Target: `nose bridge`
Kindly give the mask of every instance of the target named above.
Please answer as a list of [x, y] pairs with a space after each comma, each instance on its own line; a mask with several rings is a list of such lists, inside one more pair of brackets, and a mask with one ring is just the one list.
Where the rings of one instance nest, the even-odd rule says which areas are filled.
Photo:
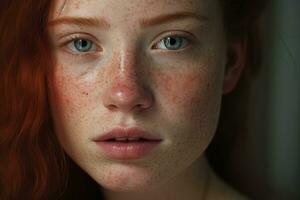
[[135, 49], [127, 47], [128, 48], [124, 47], [125, 48], [120, 48], [120, 50], [114, 54], [114, 56], [110, 71], [111, 75], [108, 76], [114, 78], [108, 81], [112, 82], [111, 83], [111, 88], [114, 88], [120, 90], [123, 88], [122, 90], [128, 89], [129, 90], [133, 90], [137, 87], [141, 85], [143, 81], [139, 78], [141, 75], [141, 66], [139, 66], [138, 61], [138, 57], [137, 52]]
[[108, 78], [108, 86], [106, 89], [104, 96], [104, 103], [105, 107], [112, 111], [128, 112], [132, 110], [141, 110], [149, 108], [152, 104], [153, 98], [151, 91], [147, 89], [146, 81], [139, 77], [143, 77], [141, 73], [142, 73], [141, 66], [139, 66], [137, 51], [135, 49], [126, 47], [128, 48], [122, 48], [117, 52], [114, 55], [113, 61], [110, 67], [110, 73], [107, 78]]
[[117, 66], [111, 66], [115, 69], [113, 71], [114, 77], [111, 81], [111, 91], [112, 93], [116, 93], [120, 98], [125, 98], [130, 99], [128, 98], [133, 97], [134, 93], [138, 93], [141, 85], [142, 84], [138, 78], [138, 74], [137, 63], [136, 59], [133, 55], [133, 53], [127, 52], [123, 52], [123, 51], [119, 53], [117, 61], [115, 64]]
[[135, 49], [129, 50], [125, 48], [123, 49], [125, 50], [121, 50], [119, 54], [119, 63], [117, 64], [119, 68], [118, 74], [120, 79], [126, 79], [128, 78], [134, 80], [137, 78], [138, 68], [138, 63], [137, 59], [138, 57], [137, 52]]

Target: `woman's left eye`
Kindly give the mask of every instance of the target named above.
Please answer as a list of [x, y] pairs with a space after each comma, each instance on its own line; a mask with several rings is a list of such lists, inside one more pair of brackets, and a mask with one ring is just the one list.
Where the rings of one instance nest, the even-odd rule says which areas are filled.
[[79, 39], [75, 39], [68, 43], [67, 46], [71, 51], [75, 52], [84, 53], [92, 51], [96, 51], [97, 48], [95, 44], [90, 40], [86, 39], [78, 38]]
[[187, 38], [177, 36], [169, 36], [164, 38], [155, 45], [155, 49], [174, 50], [172, 51], [177, 50], [184, 48], [188, 45], [189, 42]]

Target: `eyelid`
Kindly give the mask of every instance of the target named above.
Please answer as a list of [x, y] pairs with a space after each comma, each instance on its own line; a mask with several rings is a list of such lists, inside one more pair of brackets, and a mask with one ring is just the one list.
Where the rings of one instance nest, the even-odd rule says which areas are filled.
[[[167, 37], [181, 37], [185, 38], [188, 42], [189, 43], [194, 40], [196, 40], [196, 36], [195, 38], [194, 34], [184, 31], [167, 31], [162, 33], [161, 33], [156, 36], [154, 40], [155, 41], [151, 43], [150, 48], [150, 49], [154, 50], [169, 51], [171, 50], [158, 49], [154, 47], [160, 42]], [[187, 47], [183, 48], [184, 49], [190, 46], [188, 43]], [[175, 51], [179, 51], [183, 49], [178, 49], [180, 50], [173, 50]]]

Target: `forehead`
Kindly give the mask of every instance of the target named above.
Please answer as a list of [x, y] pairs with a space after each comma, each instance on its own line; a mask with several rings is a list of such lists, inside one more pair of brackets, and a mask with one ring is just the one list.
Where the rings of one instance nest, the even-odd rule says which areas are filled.
[[59, 16], [72, 16], [85, 17], [90, 16], [92, 17], [101, 16], [105, 17], [108, 21], [120, 20], [121, 19], [125, 21], [136, 18], [150, 17], [162, 14], [177, 12], [194, 12], [213, 17], [212, 16], [220, 13], [216, 13], [221, 9], [218, 9], [219, 5], [217, 0], [132, 0], [128, 1], [124, 0], [56, 0], [53, 14], [51, 18], [55, 18]]

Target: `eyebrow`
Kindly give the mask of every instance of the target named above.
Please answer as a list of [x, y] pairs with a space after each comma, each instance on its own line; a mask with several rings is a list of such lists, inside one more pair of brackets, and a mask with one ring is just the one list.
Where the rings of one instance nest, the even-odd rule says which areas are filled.
[[48, 23], [49, 26], [54, 26], [62, 24], [68, 25], [83, 26], [91, 26], [100, 27], [104, 29], [109, 29], [110, 27], [110, 25], [105, 20], [101, 18], [89, 17], [60, 17], [57, 19], [53, 20]]
[[161, 24], [168, 23], [173, 21], [180, 20], [188, 18], [192, 18], [201, 21], [199, 22], [208, 21], [208, 18], [205, 16], [201, 15], [191, 12], [178, 12], [180, 13], [175, 13], [158, 16], [150, 19], [142, 19], [140, 23], [142, 27], [146, 27], [153, 26]]
[[[60, 17], [57, 19], [53, 20], [48, 23], [49, 26], [53, 26], [62, 24], [80, 26], [91, 26], [100, 27], [103, 29], [109, 29], [110, 25], [105, 19], [96, 17]], [[148, 19], [142, 19], [140, 22], [141, 27], [146, 27], [153, 26], [170, 22], [178, 20], [180, 20], [188, 18], [193, 18], [200, 21], [201, 22], [206, 21], [209, 19], [205, 16], [200, 15], [190, 12], [181, 12], [179, 13], [175, 13], [163, 15]]]

